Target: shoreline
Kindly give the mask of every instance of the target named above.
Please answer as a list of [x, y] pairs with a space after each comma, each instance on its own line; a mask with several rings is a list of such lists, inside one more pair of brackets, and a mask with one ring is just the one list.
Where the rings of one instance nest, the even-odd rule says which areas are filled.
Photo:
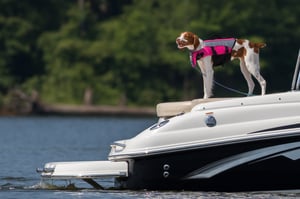
[[31, 105], [27, 104], [26, 108], [15, 107], [15, 108], [2, 107], [0, 110], [0, 116], [49, 116], [53, 115], [66, 116], [118, 116], [139, 117], [157, 117], [156, 112], [156, 107], [134, 107], [122, 106], [100, 105], [81, 105], [59, 104], [52, 104], [34, 103], [29, 104]]
[[86, 103], [76, 105], [72, 104], [50, 104], [46, 103], [39, 99], [39, 94], [35, 91], [32, 92], [30, 96], [18, 89], [12, 91], [10, 95], [10, 99], [8, 103], [4, 104], [0, 108], [0, 116], [36, 115], [75, 115], [82, 116], [86, 115], [103, 116], [140, 116], [156, 116], [156, 107], [132, 107], [124, 105], [94, 105], [89, 103], [89, 99]]
[[151, 116], [156, 116], [156, 111], [154, 107], [134, 107], [120, 106], [98, 105], [65, 105], [57, 104], [55, 105], [39, 105], [36, 110], [36, 108], [33, 109], [33, 114], [40, 115], [77, 115], [82, 116], [86, 115], [99, 116]]

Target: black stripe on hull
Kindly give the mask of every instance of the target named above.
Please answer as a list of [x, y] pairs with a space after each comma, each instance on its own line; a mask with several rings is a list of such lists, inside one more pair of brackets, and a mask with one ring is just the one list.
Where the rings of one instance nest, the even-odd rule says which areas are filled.
[[290, 129], [296, 128], [300, 128], [300, 124], [298, 123], [299, 124], [294, 124], [283, 126], [281, 126], [273, 128], [266, 129], [254, 132], [248, 133], [250, 134], [259, 133], [271, 131], [285, 130]]
[[[280, 138], [266, 140], [254, 141], [247, 143], [238, 143], [180, 152], [134, 158], [129, 160], [129, 177], [117, 179], [117, 180], [123, 188], [132, 189], [167, 190], [193, 190], [216, 191], [244, 191], [267, 190], [292, 189], [300, 189], [300, 135], [294, 137]], [[246, 158], [253, 155], [246, 161], [238, 163], [240, 158]], [[256, 151], [259, 155], [255, 156]]]

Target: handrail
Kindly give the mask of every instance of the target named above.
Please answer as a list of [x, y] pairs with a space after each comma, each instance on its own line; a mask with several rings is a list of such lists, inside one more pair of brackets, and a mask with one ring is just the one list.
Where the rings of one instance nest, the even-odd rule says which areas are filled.
[[294, 73], [293, 78], [291, 90], [293, 91], [295, 90], [299, 90], [300, 82], [300, 73], [299, 69], [300, 61], [300, 50], [299, 48], [298, 56], [296, 64]]

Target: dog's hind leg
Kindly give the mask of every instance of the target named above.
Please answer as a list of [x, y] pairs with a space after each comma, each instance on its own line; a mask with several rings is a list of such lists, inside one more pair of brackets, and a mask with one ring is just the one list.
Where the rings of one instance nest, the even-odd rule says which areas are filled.
[[247, 82], [248, 88], [248, 96], [251, 96], [253, 93], [253, 89], [254, 91], [255, 84], [251, 76], [251, 74], [247, 68], [245, 62], [246, 61], [242, 58], [239, 58], [240, 62], [240, 68], [243, 75]]
[[263, 78], [259, 72], [255, 73], [257, 74], [253, 74], [253, 75], [258, 81], [261, 87], [261, 95], [265, 95], [266, 91], [266, 82], [264, 78]]
[[246, 66], [249, 72], [256, 78], [260, 85], [261, 89], [261, 95], [264, 95], [266, 92], [266, 83], [265, 79], [261, 76], [260, 71], [259, 59], [258, 54], [256, 54], [251, 57], [252, 56], [247, 57], [249, 58]]

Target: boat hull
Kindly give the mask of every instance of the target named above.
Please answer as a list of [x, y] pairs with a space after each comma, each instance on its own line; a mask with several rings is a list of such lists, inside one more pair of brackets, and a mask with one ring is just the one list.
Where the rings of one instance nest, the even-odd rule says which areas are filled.
[[299, 132], [295, 132], [294, 136], [283, 137], [234, 143], [223, 145], [165, 153], [132, 158], [127, 160], [129, 167], [129, 176], [125, 178], [117, 178], [116, 180], [121, 188], [130, 189], [171, 190], [192, 190], [215, 191], [246, 191], [269, 190], [300, 189], [300, 137]]

